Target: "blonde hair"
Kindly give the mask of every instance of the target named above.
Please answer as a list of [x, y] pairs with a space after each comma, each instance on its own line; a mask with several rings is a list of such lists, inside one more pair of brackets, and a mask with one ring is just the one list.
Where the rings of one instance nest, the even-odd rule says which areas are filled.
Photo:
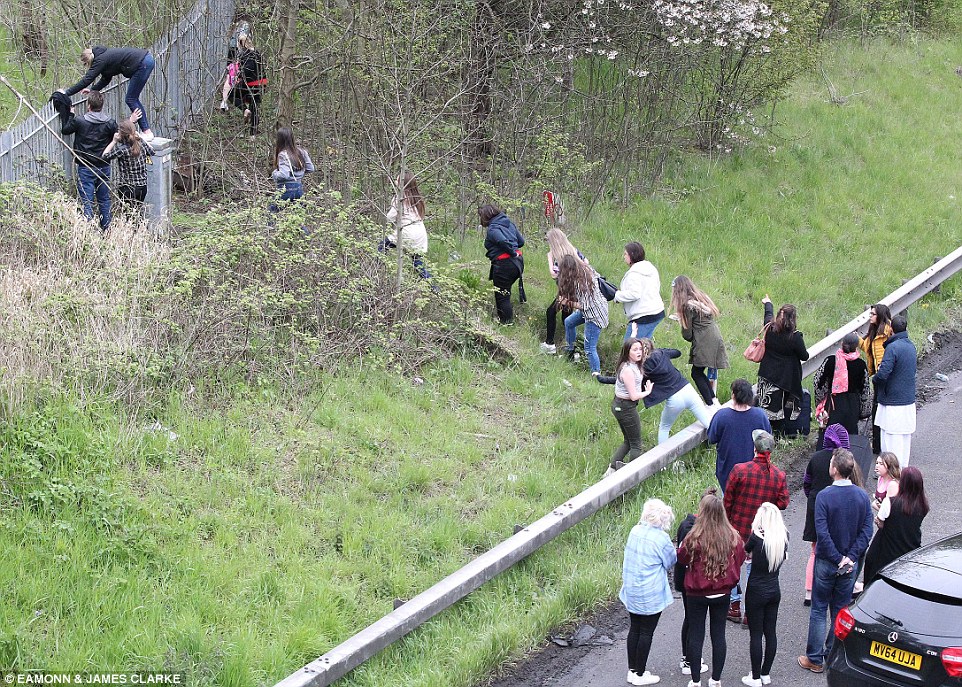
[[708, 313], [715, 317], [721, 313], [711, 298], [696, 286], [688, 276], [680, 275], [673, 280], [672, 284], [671, 307], [678, 316], [679, 320], [683, 328], [688, 328], [690, 324], [686, 312], [690, 301], [694, 301], [704, 306]]
[[81, 51], [80, 59], [82, 63], [89, 67], [92, 62], [94, 58], [93, 50], [89, 47]]
[[572, 244], [563, 231], [557, 228], [550, 228], [546, 235], [546, 239], [549, 246], [549, 255], [551, 262], [559, 264], [565, 255], [570, 255], [576, 258], [581, 259], [576, 248]]
[[774, 572], [782, 563], [785, 559], [788, 540], [788, 533], [781, 513], [775, 505], [769, 502], [765, 502], [759, 507], [752, 524], [752, 530], [754, 534], [763, 540], [765, 554], [769, 564], [769, 571]]
[[248, 50], [254, 50], [255, 48], [252, 38], [249, 34], [239, 34], [237, 41], [238, 45], [241, 49]]
[[647, 524], [658, 529], [666, 531], [670, 528], [675, 518], [673, 509], [660, 499], [654, 498], [645, 502], [639, 524]]

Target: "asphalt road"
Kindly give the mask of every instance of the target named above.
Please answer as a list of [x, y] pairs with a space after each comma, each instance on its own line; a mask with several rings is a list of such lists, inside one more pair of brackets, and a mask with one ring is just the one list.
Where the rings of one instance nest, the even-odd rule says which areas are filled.
[[[911, 464], [921, 468], [932, 510], [923, 525], [923, 542], [927, 543], [962, 530], [960, 479], [962, 467], [962, 372], [955, 372], [945, 381], [930, 382], [943, 389], [925, 394], [928, 402], [919, 410], [917, 430], [913, 440]], [[497, 687], [612, 687], [625, 684], [627, 665], [625, 650], [627, 615], [619, 604], [611, 611], [591, 621], [598, 629], [598, 635], [607, 634], [615, 641], [609, 646], [563, 649], [554, 646], [525, 661], [508, 675], [492, 683]], [[804, 652], [810, 609], [803, 607], [804, 570], [810, 546], [802, 540], [806, 500], [801, 490], [793, 493], [785, 517], [792, 539], [792, 548], [780, 575], [782, 598], [779, 616], [779, 640], [778, 653], [771, 673], [773, 685], [820, 686], [825, 684], [824, 675], [815, 675], [798, 667], [794, 659]], [[661, 684], [685, 686], [689, 678], [679, 671], [681, 611], [680, 601], [676, 601], [663, 614], [656, 632], [648, 669], [662, 678]], [[726, 635], [728, 652], [721, 683], [726, 687], [741, 685], [741, 677], [749, 673], [748, 631], [729, 622]], [[711, 657], [710, 640], [706, 638], [705, 657]], [[867, 485], [874, 489], [874, 479]]]

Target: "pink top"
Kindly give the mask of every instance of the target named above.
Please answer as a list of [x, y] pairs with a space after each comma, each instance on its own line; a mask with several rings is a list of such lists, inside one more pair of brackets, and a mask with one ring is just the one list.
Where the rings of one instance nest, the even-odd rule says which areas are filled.
[[227, 67], [227, 73], [228, 83], [232, 86], [236, 83], [237, 77], [239, 73], [239, 64], [236, 62], [230, 62]]

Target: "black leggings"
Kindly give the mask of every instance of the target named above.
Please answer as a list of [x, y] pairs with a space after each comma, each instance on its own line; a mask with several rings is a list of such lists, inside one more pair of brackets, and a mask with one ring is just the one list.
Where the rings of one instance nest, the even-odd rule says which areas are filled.
[[559, 302], [557, 296], [554, 301], [549, 305], [546, 311], [546, 335], [545, 342], [549, 344], [554, 344], [557, 330], [557, 314], [559, 307], [561, 307], [562, 315], [562, 321], [572, 314], [573, 310], [566, 306], [560, 306]]
[[[762, 675], [770, 675], [777, 648], [777, 641], [776, 630], [778, 610], [781, 598], [780, 594], [770, 598], [757, 599], [751, 592], [750, 586], [745, 596], [745, 606], [750, 634], [750, 655], [752, 678], [756, 680]], [[762, 641], [764, 635], [765, 640], [764, 659], [763, 661]]]
[[691, 377], [697, 390], [698, 390], [706, 405], [711, 406], [715, 397], [715, 393], [705, 371], [706, 367], [692, 366]]
[[681, 638], [682, 656], [687, 662], [687, 656], [689, 637], [689, 630], [690, 626], [689, 621], [689, 617], [688, 598], [683, 589], [680, 593], [684, 614], [681, 629]]
[[511, 287], [521, 278], [522, 273], [515, 261], [510, 259], [493, 261], [489, 276], [495, 288], [495, 303], [499, 321], [503, 324], [513, 322], [513, 307], [511, 301]]
[[630, 622], [630, 627], [627, 640], [628, 669], [640, 675], [645, 672], [650, 652], [654, 632], [662, 612], [650, 615], [640, 615], [629, 612]]
[[688, 596], [689, 643], [686, 652], [686, 656], [691, 669], [691, 681], [697, 683], [701, 680], [701, 665], [706, 626], [706, 616], [707, 614], [712, 646], [711, 680], [720, 680], [727, 654], [727, 645], [725, 635], [726, 618], [729, 607], [729, 594], [726, 593], [716, 598], [711, 598], [696, 596]]
[[616, 461], [629, 462], [643, 453], [640, 417], [637, 408], [639, 402], [615, 397], [611, 406], [612, 412], [623, 434], [624, 440], [620, 446], [615, 450], [611, 458], [610, 466], [616, 469]]

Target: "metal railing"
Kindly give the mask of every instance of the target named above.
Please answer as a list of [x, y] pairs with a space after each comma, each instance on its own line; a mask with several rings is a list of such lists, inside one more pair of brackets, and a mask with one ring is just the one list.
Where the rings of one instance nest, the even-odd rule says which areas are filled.
[[[191, 118], [203, 109], [211, 107], [217, 87], [223, 80], [226, 61], [227, 41], [234, 14], [235, 0], [198, 0], [189, 12], [150, 47], [156, 66], [141, 96], [148, 113], [151, 128], [157, 135], [171, 138], [184, 129]], [[15, 128], [0, 133], [0, 183], [25, 179], [47, 185], [61, 169], [69, 176], [73, 170], [72, 155], [51, 131], [59, 132], [61, 126], [50, 102]], [[102, 91], [105, 97], [104, 111], [119, 119], [129, 113], [124, 101], [127, 80], [120, 76]], [[84, 102], [84, 97], [74, 96], [75, 105]]]
[[[696, 423], [680, 431], [613, 474], [590, 487], [366, 628], [278, 683], [274, 687], [326, 687], [377, 653], [469, 594], [486, 582], [523, 559], [562, 533], [598, 511], [623, 494], [666, 467], [677, 458], [702, 444], [706, 437], [705, 428]], [[893, 312], [903, 310], [962, 269], [961, 247], [878, 302], [891, 306]], [[803, 366], [803, 374], [807, 376], [817, 370], [823, 359], [833, 352], [844, 336], [867, 325], [869, 315], [866, 311], [809, 348], [810, 358]]]

